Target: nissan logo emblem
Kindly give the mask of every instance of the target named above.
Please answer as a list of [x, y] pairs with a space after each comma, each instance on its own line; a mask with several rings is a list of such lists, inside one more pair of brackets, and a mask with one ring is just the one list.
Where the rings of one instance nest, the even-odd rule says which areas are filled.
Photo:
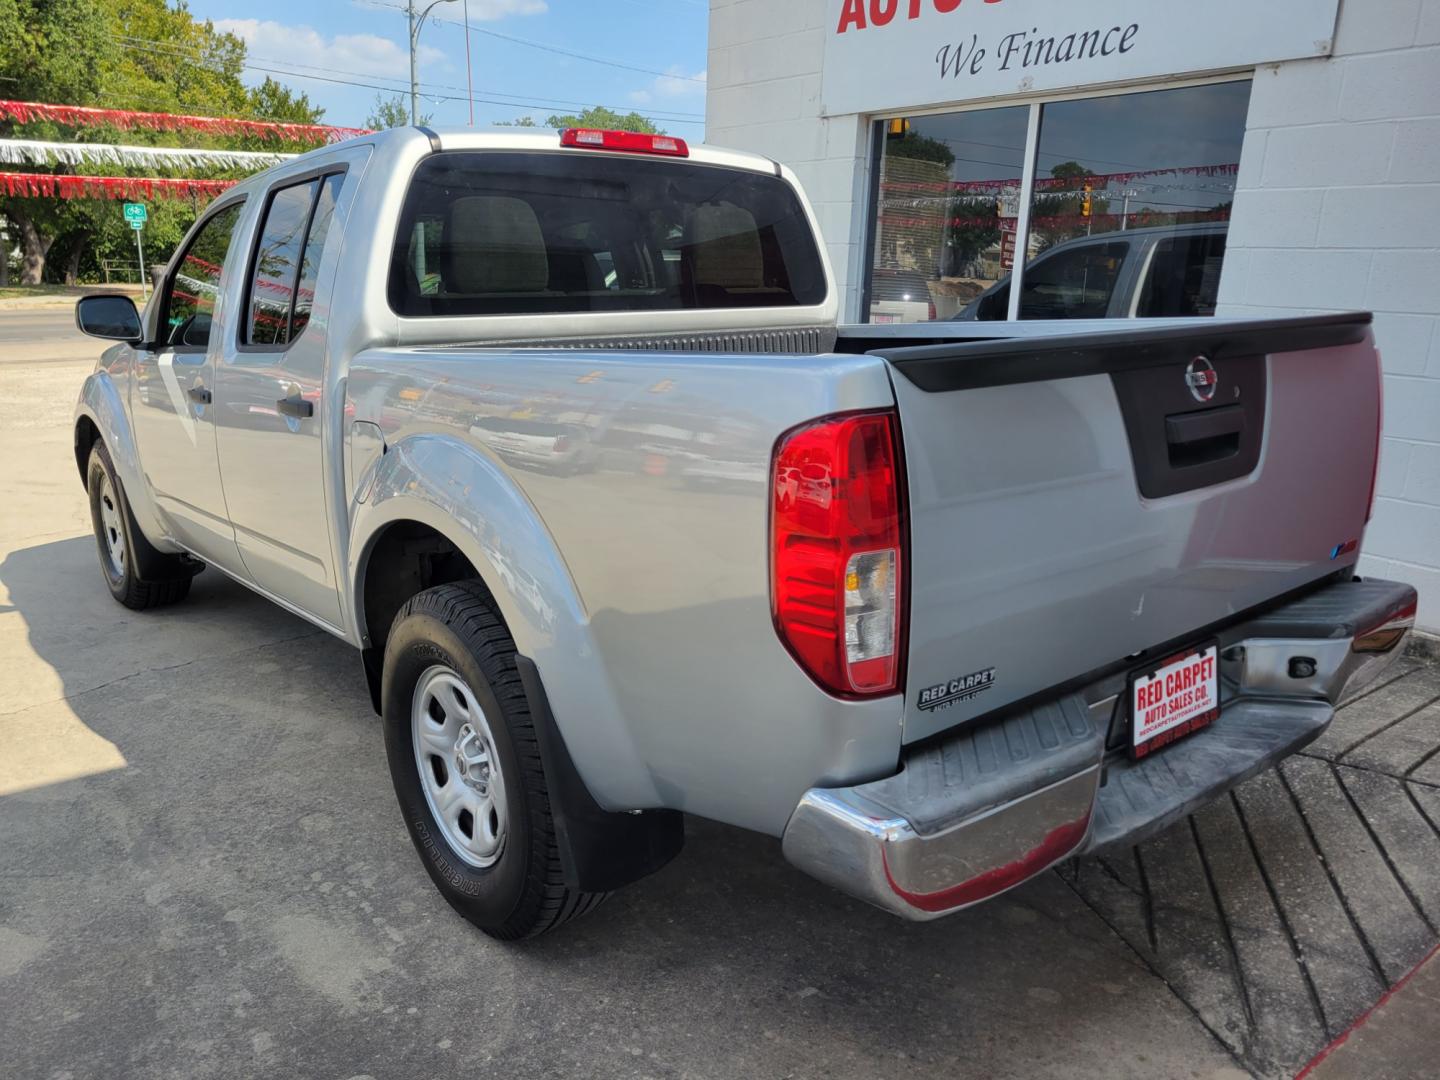
[[1186, 371], [1186, 383], [1194, 399], [1203, 404], [1208, 403], [1215, 397], [1219, 384], [1218, 374], [1208, 357], [1201, 355], [1194, 358], [1189, 364]]

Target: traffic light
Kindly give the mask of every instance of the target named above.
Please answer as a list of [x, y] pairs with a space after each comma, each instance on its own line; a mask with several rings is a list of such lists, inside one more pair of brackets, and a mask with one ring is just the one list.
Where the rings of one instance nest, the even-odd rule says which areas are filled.
[[892, 139], [900, 139], [905, 137], [911, 131], [911, 123], [909, 119], [905, 118], [892, 118], [886, 122], [886, 128], [887, 136]]
[[1092, 216], [1093, 202], [1093, 185], [1087, 182], [1084, 187], [1084, 194], [1081, 212], [1081, 216], [1088, 219]]

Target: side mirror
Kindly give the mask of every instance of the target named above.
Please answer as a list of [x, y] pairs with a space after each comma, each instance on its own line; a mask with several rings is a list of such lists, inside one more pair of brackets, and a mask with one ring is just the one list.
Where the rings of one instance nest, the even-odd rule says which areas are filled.
[[128, 296], [113, 294], [103, 294], [82, 297], [76, 304], [76, 324], [81, 332], [93, 337], [136, 344], [143, 342], [144, 334], [139, 314], [132, 299]]

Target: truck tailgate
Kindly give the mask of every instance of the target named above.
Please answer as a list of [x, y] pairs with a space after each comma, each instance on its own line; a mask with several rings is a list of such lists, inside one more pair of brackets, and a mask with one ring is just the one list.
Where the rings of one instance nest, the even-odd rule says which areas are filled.
[[911, 742], [1158, 649], [1199, 641], [1216, 625], [1344, 569], [1356, 561], [1372, 494], [1380, 404], [1378, 360], [1365, 314], [1257, 322], [1221, 320], [1076, 332], [1073, 324], [1050, 324], [1055, 334], [1017, 338], [872, 348], [890, 362], [903, 434], [910, 503], [911, 584], [905, 739]]

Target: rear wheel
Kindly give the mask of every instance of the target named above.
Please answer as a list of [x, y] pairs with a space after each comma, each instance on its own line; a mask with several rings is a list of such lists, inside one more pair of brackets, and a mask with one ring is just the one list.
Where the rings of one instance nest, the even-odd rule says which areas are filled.
[[400, 608], [387, 639], [382, 684], [382, 707], [391, 777], [411, 837], [431, 879], [453, 908], [487, 934], [506, 941], [536, 936], [596, 907], [607, 894], [573, 890], [565, 885], [546, 776], [528, 701], [517, 670], [515, 646], [483, 583], [475, 581], [444, 585], [418, 594]]
[[197, 564], [178, 556], [163, 555], [150, 549], [147, 554], [150, 562], [170, 572], [161, 580], [142, 579], [137, 567], [139, 545], [148, 543], [135, 526], [108, 451], [102, 441], [97, 441], [91, 451], [86, 474], [91, 513], [101, 569], [113, 597], [123, 605], [134, 610], [142, 610], [176, 603], [188, 595]]

